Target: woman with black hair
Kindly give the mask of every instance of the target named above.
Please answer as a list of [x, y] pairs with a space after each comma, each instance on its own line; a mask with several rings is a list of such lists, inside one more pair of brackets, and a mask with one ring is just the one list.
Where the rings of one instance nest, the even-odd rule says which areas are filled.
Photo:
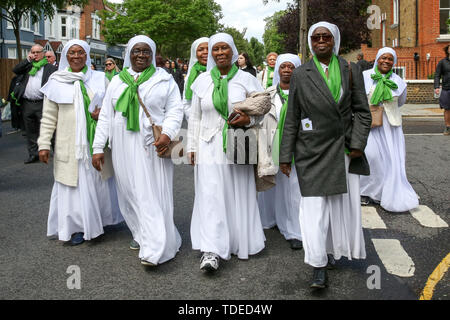
[[[448, 45], [443, 48], [447, 58], [442, 59], [437, 65], [435, 74], [434, 83], [435, 93], [438, 94], [440, 93], [439, 103], [441, 109], [444, 109], [444, 118], [446, 127], [443, 134], [446, 135], [450, 135], [450, 64], [449, 51], [450, 45]], [[440, 80], [442, 76], [442, 92], [440, 89]]]
[[252, 64], [248, 55], [246, 52], [242, 52], [239, 56], [237, 61], [236, 64], [242, 71], [250, 72], [249, 73], [256, 77], [256, 71]]

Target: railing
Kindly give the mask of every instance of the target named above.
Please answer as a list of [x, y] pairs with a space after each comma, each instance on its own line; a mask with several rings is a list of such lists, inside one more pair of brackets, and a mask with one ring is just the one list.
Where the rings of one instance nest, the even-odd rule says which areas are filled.
[[420, 59], [416, 62], [413, 58], [409, 59], [400, 58], [399, 60], [394, 68], [394, 72], [395, 72], [405, 80], [413, 80], [418, 79], [422, 80], [427, 79], [434, 79], [434, 75], [437, 65], [442, 58], [436, 57], [428, 59]]

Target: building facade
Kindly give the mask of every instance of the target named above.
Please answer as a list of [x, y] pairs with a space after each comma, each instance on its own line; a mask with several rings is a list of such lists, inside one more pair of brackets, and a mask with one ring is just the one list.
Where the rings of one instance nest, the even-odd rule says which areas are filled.
[[375, 59], [377, 51], [384, 46], [394, 47], [398, 56], [398, 61], [395, 72], [405, 79], [432, 79], [437, 64], [445, 55], [443, 48], [450, 43], [450, 33], [447, 21], [450, 16], [450, 0], [373, 0], [372, 4], [380, 8], [378, 20], [380, 27], [371, 31], [372, 46], [363, 45], [362, 50], [366, 60], [371, 61]]

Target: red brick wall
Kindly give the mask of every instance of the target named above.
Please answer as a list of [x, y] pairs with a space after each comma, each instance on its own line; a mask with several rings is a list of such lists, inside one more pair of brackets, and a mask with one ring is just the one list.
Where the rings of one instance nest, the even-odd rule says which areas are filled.
[[[92, 33], [92, 23], [91, 14], [98, 10], [103, 10], [105, 7], [103, 1], [104, 0], [90, 0], [88, 4], [84, 6], [80, 19], [80, 39], [85, 40], [86, 40], [86, 35], [91, 35]], [[104, 41], [104, 37], [100, 34], [100, 38], [103, 42]]]

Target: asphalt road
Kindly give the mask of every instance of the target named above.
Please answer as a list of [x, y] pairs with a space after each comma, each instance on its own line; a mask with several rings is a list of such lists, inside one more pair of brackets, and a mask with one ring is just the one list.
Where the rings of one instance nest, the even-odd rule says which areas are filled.
[[[450, 228], [429, 228], [421, 226], [409, 213], [391, 214], [377, 207], [377, 211], [387, 226], [387, 230], [376, 230], [364, 229], [367, 259], [357, 261], [339, 260], [336, 270], [329, 271], [330, 287], [323, 292], [313, 292], [308, 288], [313, 269], [303, 263], [304, 251], [292, 251], [277, 229], [265, 230], [266, 248], [260, 253], [247, 260], [240, 260], [234, 256], [228, 261], [222, 261], [218, 272], [212, 276], [199, 271], [200, 254], [191, 249], [189, 229], [194, 196], [193, 168], [189, 166], [177, 166], [175, 170], [174, 190], [175, 222], [182, 237], [183, 243], [180, 251], [174, 259], [155, 268], [146, 268], [140, 264], [136, 253], [128, 248], [131, 236], [125, 224], [107, 228], [104, 235], [95, 240], [73, 247], [46, 237], [46, 226], [50, 195], [53, 183], [52, 166], [38, 163], [25, 165], [26, 149], [24, 137], [20, 133], [5, 135], [10, 129], [9, 122], [4, 122], [4, 134], [0, 141], [0, 203], [1, 207], [0, 240], [0, 299], [129, 299], [174, 300], [197, 299], [202, 300], [219, 299], [307, 300], [316, 299], [361, 300], [400, 299], [417, 300], [433, 270], [450, 251]], [[407, 161], [407, 172], [409, 180], [420, 197], [420, 203], [428, 206], [450, 225], [450, 175], [449, 170], [450, 138], [439, 135], [415, 135], [406, 137]], [[415, 263], [414, 277], [402, 278], [388, 273], [372, 243], [373, 238], [382, 239], [397, 239]], [[450, 289], [448, 272], [435, 288], [433, 300], [449, 300]], [[71, 274], [67, 273], [68, 266], [78, 266], [81, 274], [81, 289], [68, 289], [67, 282]], [[370, 274], [366, 273], [370, 266], [378, 266], [381, 272], [379, 289], [369, 289], [367, 284]], [[404, 123], [406, 132], [420, 133], [423, 129], [409, 120]]]

